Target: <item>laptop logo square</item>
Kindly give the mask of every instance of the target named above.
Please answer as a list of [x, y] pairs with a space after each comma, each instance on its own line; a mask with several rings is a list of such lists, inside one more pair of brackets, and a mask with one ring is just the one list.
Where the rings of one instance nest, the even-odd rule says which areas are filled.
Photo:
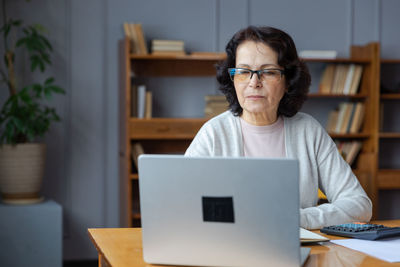
[[203, 219], [204, 222], [215, 222], [230, 223], [234, 223], [234, 214], [233, 201], [233, 197], [212, 197], [202, 196]]

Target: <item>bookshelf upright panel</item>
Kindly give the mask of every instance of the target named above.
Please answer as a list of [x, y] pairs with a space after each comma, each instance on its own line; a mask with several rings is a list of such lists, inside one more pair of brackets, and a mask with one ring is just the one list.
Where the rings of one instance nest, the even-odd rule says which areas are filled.
[[380, 63], [381, 67], [380, 84], [380, 96], [379, 125], [379, 168], [377, 178], [377, 186], [379, 190], [389, 190], [400, 189], [400, 153], [398, 153], [400, 146], [400, 121], [397, 114], [400, 112], [400, 107], [399, 103], [400, 97], [400, 59], [381, 59]]

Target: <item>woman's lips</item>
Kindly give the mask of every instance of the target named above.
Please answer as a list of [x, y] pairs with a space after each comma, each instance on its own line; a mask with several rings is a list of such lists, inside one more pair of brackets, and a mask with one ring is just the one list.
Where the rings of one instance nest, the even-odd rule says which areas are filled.
[[249, 95], [251, 96], [247, 96], [246, 98], [253, 99], [259, 99], [264, 98], [264, 96], [258, 95]]

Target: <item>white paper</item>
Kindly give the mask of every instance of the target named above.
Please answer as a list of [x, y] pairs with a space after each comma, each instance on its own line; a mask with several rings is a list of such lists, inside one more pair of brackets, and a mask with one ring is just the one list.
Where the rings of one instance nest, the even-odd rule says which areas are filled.
[[348, 248], [356, 250], [377, 258], [383, 260], [390, 262], [400, 262], [400, 237], [395, 237], [374, 241], [355, 239], [331, 240], [331, 242]]
[[312, 232], [300, 227], [300, 237], [301, 243], [317, 242], [324, 241], [329, 241], [329, 239], [325, 237]]

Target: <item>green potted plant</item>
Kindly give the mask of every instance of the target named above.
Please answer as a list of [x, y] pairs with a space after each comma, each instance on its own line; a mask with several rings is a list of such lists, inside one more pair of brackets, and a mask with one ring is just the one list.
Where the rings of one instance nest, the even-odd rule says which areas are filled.
[[3, 55], [4, 63], [0, 68], [2, 90], [8, 89], [9, 95], [2, 105], [0, 112], [0, 192], [4, 203], [33, 203], [41, 200], [39, 193], [41, 187], [44, 170], [46, 144], [36, 142], [38, 137], [42, 137], [48, 132], [51, 123], [60, 119], [54, 108], [47, 105], [53, 94], [64, 94], [65, 90], [54, 84], [54, 78], [50, 77], [41, 82], [26, 85], [16, 71], [15, 65], [17, 56], [27, 60], [25, 64], [29, 65], [32, 73], [44, 72], [47, 66], [51, 65], [50, 55], [53, 47], [45, 36], [45, 29], [40, 25], [24, 25], [22, 20], [7, 18], [5, 0], [3, 0], [3, 24], [0, 29], [0, 33], [4, 47]]

